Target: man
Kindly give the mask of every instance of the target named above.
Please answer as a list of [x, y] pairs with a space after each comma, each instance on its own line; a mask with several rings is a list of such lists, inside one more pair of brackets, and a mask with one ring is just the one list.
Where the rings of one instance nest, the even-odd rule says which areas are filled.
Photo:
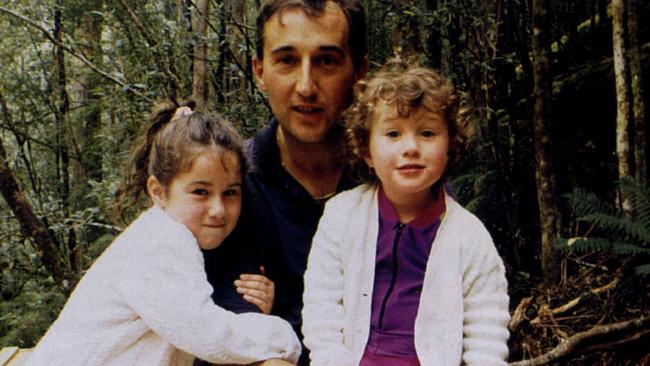
[[[259, 88], [267, 94], [273, 115], [269, 125], [254, 136], [247, 147], [247, 153], [254, 170], [245, 177], [241, 219], [237, 227], [221, 248], [206, 254], [206, 268], [209, 279], [215, 288], [215, 302], [234, 312], [267, 310], [289, 321], [300, 336], [303, 283], [303, 276], [312, 239], [326, 200], [336, 193], [353, 187], [354, 183], [347, 173], [342, 156], [343, 135], [339, 121], [341, 114], [351, 103], [353, 84], [365, 75], [367, 65], [365, 12], [358, 0], [319, 1], [301, 0], [268, 0], [261, 6], [257, 21], [257, 54], [253, 62], [253, 68]], [[249, 276], [235, 287], [233, 282], [245, 273], [263, 273], [275, 284], [275, 302], [267, 297], [268, 289], [272, 284], [261, 275]], [[308, 364], [306, 351], [299, 364]]]

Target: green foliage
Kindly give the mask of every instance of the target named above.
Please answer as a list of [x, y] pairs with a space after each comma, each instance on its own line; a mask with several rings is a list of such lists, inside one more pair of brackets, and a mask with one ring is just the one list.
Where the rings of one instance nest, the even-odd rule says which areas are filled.
[[18, 296], [14, 298], [0, 302], [0, 347], [15, 346], [29, 348], [34, 346], [56, 318], [66, 299], [52, 282], [39, 276], [27, 282]]
[[619, 186], [622, 197], [629, 203], [631, 210], [625, 210], [613, 207], [604, 203], [593, 194], [581, 190], [565, 195], [578, 223], [588, 225], [585, 235], [568, 238], [561, 238], [556, 240], [556, 246], [561, 249], [574, 251], [580, 253], [594, 251], [604, 251], [622, 257], [640, 257], [643, 264], [636, 266], [636, 272], [640, 275], [650, 275], [650, 263], [648, 263], [650, 256], [650, 191], [647, 186], [629, 178], [625, 178], [620, 182]]

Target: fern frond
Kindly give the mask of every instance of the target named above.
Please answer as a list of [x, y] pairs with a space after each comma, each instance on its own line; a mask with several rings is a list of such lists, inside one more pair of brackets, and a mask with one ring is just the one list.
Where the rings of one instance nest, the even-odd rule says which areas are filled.
[[641, 247], [640, 246], [628, 243], [620, 243], [616, 242], [612, 244], [612, 253], [623, 255], [632, 255], [643, 254], [650, 255], [650, 249]]
[[579, 190], [565, 196], [577, 217], [577, 220], [590, 224], [593, 228], [598, 229], [594, 233], [602, 237], [578, 237], [567, 239], [556, 239], [555, 246], [562, 250], [569, 250], [577, 252], [598, 251], [604, 251], [621, 256], [630, 256], [643, 255], [646, 263], [635, 268], [636, 273], [643, 276], [650, 276], [650, 263], [647, 263], [645, 256], [650, 256], [650, 191], [645, 185], [625, 177], [619, 184], [622, 196], [629, 202], [632, 209], [631, 215], [604, 205], [594, 194]]
[[568, 203], [575, 215], [579, 217], [595, 213], [605, 213], [609, 214], [613, 213], [613, 209], [611, 206], [604, 203], [593, 193], [585, 191], [581, 189], [577, 189], [570, 193], [565, 194], [562, 196], [568, 199]]
[[629, 218], [600, 213], [594, 213], [577, 218], [580, 220], [596, 226], [607, 233], [608, 236], [617, 237], [621, 237], [627, 239], [634, 239], [644, 245], [648, 245], [650, 242], [650, 230], [641, 223]]
[[637, 266], [635, 269], [636, 274], [640, 275], [641, 276], [649, 276], [650, 274], [650, 264], [645, 264], [643, 265]]
[[556, 239], [554, 243], [556, 248], [562, 250], [566, 250], [573, 251], [579, 253], [583, 253], [593, 251], [606, 251], [611, 250], [612, 244], [609, 239], [605, 238], [597, 237], [575, 237], [573, 238], [562, 238]]

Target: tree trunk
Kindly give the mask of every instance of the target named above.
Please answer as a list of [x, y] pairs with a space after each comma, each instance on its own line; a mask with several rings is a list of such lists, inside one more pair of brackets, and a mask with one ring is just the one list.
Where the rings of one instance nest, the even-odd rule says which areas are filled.
[[[101, 119], [102, 113], [102, 106], [101, 99], [97, 94], [96, 90], [100, 89], [102, 80], [100, 76], [89, 69], [82, 78], [81, 84], [81, 98], [80, 105], [87, 106], [84, 115], [85, 125], [81, 132], [80, 153], [83, 163], [78, 181], [85, 181], [84, 176], [95, 181], [101, 181], [103, 176], [101, 142], [100, 138], [102, 123]], [[103, 18], [92, 14], [94, 10], [100, 13], [103, 9], [103, 1], [95, 0], [87, 11], [82, 27], [84, 36], [89, 49], [88, 58], [95, 65], [101, 68], [103, 65], [101, 43], [103, 28]]]
[[[194, 31], [192, 21], [192, 9], [194, 0], [180, 0], [180, 16], [179, 23], [183, 25], [185, 30], [191, 39]], [[195, 57], [194, 52], [195, 49], [191, 41], [188, 41], [184, 46], [189, 59], [188, 71], [189, 71], [188, 75], [193, 75], [194, 69], [194, 61]], [[189, 84], [185, 84], [185, 89], [191, 88], [192, 80], [189, 80]]]
[[635, 175], [638, 182], [646, 182], [648, 178], [647, 173], [648, 166], [647, 161], [646, 129], [645, 124], [645, 110], [642, 71], [640, 57], [640, 51], [638, 41], [638, 24], [637, 20], [638, 4], [638, 0], [628, 0], [628, 16], [627, 21], [629, 37], [629, 48], [628, 52], [630, 67], [632, 98], [632, 107], [634, 126], [634, 145]]
[[[65, 136], [67, 136], [65, 122], [69, 111], [70, 99], [67, 90], [67, 81], [64, 52], [62, 45], [63, 24], [62, 19], [63, 0], [57, 0], [57, 7], [54, 17], [54, 37], [56, 41], [55, 49], [57, 80], [58, 94], [59, 92], [58, 108], [55, 114], [57, 135], [56, 138], [61, 164], [60, 170], [61, 184], [61, 193], [62, 209], [67, 219], [71, 216], [70, 161], [69, 153]], [[68, 229], [67, 255], [70, 267], [74, 271], [78, 271], [80, 258], [77, 246], [77, 239], [73, 226]]]
[[249, 56], [247, 53], [247, 49], [244, 42], [247, 41], [245, 32], [246, 28], [241, 25], [247, 24], [246, 11], [246, 2], [237, 0], [224, 0], [224, 5], [227, 9], [230, 16], [229, 20], [232, 25], [229, 29], [228, 36], [230, 40], [231, 47], [229, 52], [233, 55], [233, 59], [239, 66], [241, 74], [239, 78], [237, 78], [231, 83], [230, 88], [226, 93], [239, 89], [239, 96], [243, 99], [247, 97], [246, 62], [247, 64]]
[[192, 96], [199, 109], [203, 109], [206, 105], [208, 100], [207, 65], [207, 37], [208, 33], [207, 22], [207, 18], [209, 14], [209, 0], [199, 0], [196, 5], [197, 9], [193, 21], [192, 27], [195, 34], [196, 43], [194, 51], [192, 86]]
[[219, 7], [219, 18], [220, 18], [218, 57], [217, 67], [213, 71], [213, 83], [217, 98], [217, 101], [219, 108], [226, 102], [225, 93], [229, 88], [228, 85], [228, 80], [226, 77], [226, 64], [227, 56], [229, 53], [229, 37], [228, 37], [226, 24], [227, 18], [227, 12], [223, 3]]
[[617, 105], [616, 128], [616, 154], [618, 162], [618, 172], [619, 180], [631, 174], [631, 168], [629, 138], [628, 127], [629, 129], [629, 106], [627, 68], [625, 59], [624, 22], [624, 0], [612, 0], [612, 6], [613, 52]]
[[[71, 277], [59, 255], [60, 251], [58, 241], [51, 231], [38, 219], [29, 203], [22, 192], [15, 176], [9, 165], [9, 163], [2, 139], [2, 135], [0, 135], [0, 192], [15, 216], [25, 236], [33, 239], [36, 246], [40, 253], [44, 265], [51, 273], [58, 287], [66, 293], [70, 292], [72, 288], [70, 281]], [[7, 118], [7, 113], [6, 109], [2, 114]]]
[[551, 121], [551, 80], [549, 63], [550, 47], [550, 17], [548, 13], [550, 6], [550, 0], [532, 0], [533, 26], [533, 63], [535, 104], [533, 121], [534, 127], [536, 166], [535, 170], [541, 235], [541, 258], [544, 284], [547, 288], [558, 282], [561, 264], [559, 254], [554, 250], [553, 243], [554, 239], [559, 236], [560, 228], [560, 212], [555, 201], [556, 193], [556, 181], [553, 167], [552, 152], [552, 142], [550, 125]]

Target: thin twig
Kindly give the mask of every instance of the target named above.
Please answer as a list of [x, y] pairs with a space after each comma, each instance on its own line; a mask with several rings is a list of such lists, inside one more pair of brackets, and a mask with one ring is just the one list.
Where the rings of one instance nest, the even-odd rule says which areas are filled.
[[609, 290], [615, 287], [618, 283], [620, 281], [618, 277], [609, 283], [605, 285], [595, 289], [590, 290], [573, 299], [567, 303], [561, 306], [551, 309], [545, 308], [541, 308], [537, 317], [530, 322], [531, 324], [536, 325], [540, 324], [544, 319], [553, 317], [556, 315], [565, 313], [571, 310], [579, 305], [587, 299], [591, 298], [601, 293]]
[[74, 50], [58, 41], [51, 35], [47, 29], [28, 18], [20, 14], [6, 8], [0, 7], [0, 11], [15, 17], [23, 21], [29, 25], [36, 28], [42, 32], [46, 38], [56, 45], [60, 47], [65, 51], [85, 64], [95, 72], [102, 76], [123, 87], [124, 90], [132, 93], [149, 102], [153, 102], [152, 99], [132, 88], [127, 84], [112, 76], [106, 72], [100, 69], [82, 55], [75, 52]]

